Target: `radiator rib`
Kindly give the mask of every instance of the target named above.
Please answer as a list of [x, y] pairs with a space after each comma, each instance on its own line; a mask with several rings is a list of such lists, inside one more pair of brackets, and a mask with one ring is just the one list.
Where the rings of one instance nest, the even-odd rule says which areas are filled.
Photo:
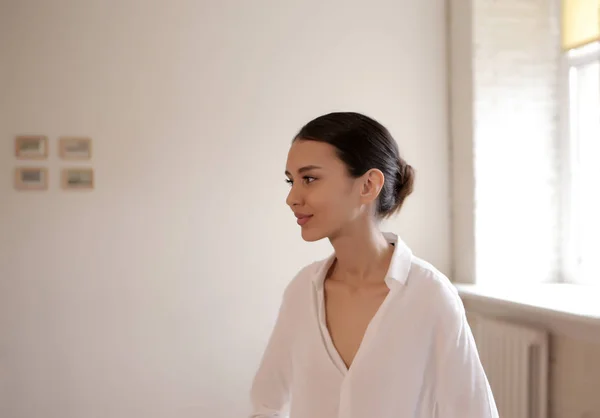
[[475, 339], [484, 369], [488, 377], [500, 414], [501, 418], [547, 418], [548, 390], [548, 335], [546, 331], [532, 328], [517, 324], [493, 319], [483, 316], [469, 314], [470, 319], [474, 322], [472, 327]]

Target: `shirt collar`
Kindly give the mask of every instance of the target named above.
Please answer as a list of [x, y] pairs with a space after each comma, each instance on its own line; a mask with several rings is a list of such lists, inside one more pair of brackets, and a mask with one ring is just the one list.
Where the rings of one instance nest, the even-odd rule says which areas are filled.
[[[412, 261], [412, 252], [410, 249], [398, 235], [390, 232], [384, 232], [383, 235], [389, 243], [394, 245], [394, 250], [390, 264], [385, 278], [385, 282], [390, 289], [397, 284], [403, 285], [406, 282]], [[321, 264], [313, 278], [313, 282], [318, 290], [322, 290], [326, 275], [335, 259], [335, 253], [331, 255]]]

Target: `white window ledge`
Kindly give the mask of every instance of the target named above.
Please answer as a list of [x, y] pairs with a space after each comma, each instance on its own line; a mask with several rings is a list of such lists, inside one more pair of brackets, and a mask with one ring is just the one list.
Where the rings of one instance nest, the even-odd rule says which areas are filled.
[[543, 284], [527, 286], [503, 286], [455, 284], [467, 310], [471, 312], [487, 315], [544, 329], [554, 334], [566, 336], [577, 339], [585, 340], [600, 344], [600, 288], [580, 285], [562, 284]]

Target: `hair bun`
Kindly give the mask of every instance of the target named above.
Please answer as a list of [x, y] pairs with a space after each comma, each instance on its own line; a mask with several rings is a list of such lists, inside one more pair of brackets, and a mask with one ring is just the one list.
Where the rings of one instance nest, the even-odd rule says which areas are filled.
[[403, 203], [406, 198], [413, 192], [415, 172], [412, 166], [407, 163], [403, 159], [399, 159], [398, 164], [398, 169], [396, 175], [395, 192], [396, 190], [396, 206], [395, 210], [399, 210]]
[[396, 173], [396, 182], [395, 187], [398, 191], [406, 183], [407, 179], [410, 176], [410, 172], [413, 168], [402, 159], [398, 159], [398, 169]]

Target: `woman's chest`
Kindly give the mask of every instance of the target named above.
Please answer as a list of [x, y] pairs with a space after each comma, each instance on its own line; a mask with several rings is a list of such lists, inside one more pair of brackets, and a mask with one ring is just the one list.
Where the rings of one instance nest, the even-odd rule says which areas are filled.
[[[321, 306], [318, 296], [312, 302], [314, 309], [308, 310], [298, 319], [303, 323], [296, 330], [292, 353], [293, 373], [293, 390], [297, 405], [327, 404], [336, 413], [329, 415], [339, 417], [362, 416], [395, 417], [431, 416], [435, 398], [435, 373], [433, 325], [425, 306], [418, 306], [399, 299], [401, 295], [390, 294], [391, 298], [381, 303], [366, 330], [357, 352], [349, 368], [342, 363], [342, 353], [338, 351], [325, 323], [325, 302]], [[426, 411], [422, 415], [417, 411]], [[338, 312], [343, 315], [344, 310]]]
[[363, 288], [353, 288], [339, 283], [327, 282], [325, 287], [324, 300], [324, 308], [326, 328], [325, 332], [329, 333], [332, 343], [346, 367], [350, 367], [363, 341], [366, 331], [375, 318], [390, 290], [385, 285]]
[[[359, 308], [340, 299], [338, 304], [326, 305], [324, 293], [322, 300], [317, 293], [310, 305], [313, 309], [306, 309], [298, 319], [303, 325], [296, 328], [295, 341], [293, 345], [292, 358], [298, 381], [313, 382], [328, 373], [344, 378], [351, 374], [353, 380], [368, 381], [391, 385], [395, 387], [403, 386], [403, 382], [410, 382], [409, 389], [418, 391], [420, 386], [431, 370], [432, 355], [434, 351], [433, 325], [428, 307], [402, 300], [402, 294], [392, 294], [367, 301]], [[345, 353], [351, 353], [348, 358]]]

